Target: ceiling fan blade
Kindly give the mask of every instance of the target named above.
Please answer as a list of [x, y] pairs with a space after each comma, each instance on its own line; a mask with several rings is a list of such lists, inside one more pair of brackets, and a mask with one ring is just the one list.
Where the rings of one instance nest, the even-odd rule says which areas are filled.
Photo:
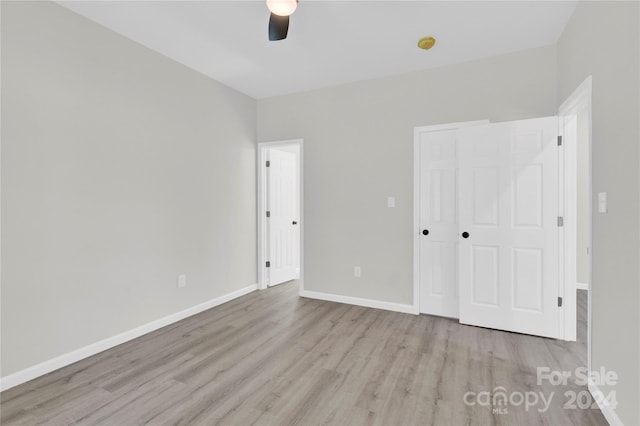
[[269, 32], [269, 41], [275, 41], [285, 39], [287, 36], [289, 24], [289, 16], [281, 16], [271, 13], [269, 21], [268, 34]]

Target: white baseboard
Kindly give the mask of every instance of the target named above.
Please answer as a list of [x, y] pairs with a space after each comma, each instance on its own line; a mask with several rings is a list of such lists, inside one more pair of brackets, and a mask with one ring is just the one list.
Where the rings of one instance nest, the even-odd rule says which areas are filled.
[[305, 290], [300, 290], [300, 296], [310, 298], [347, 304], [392, 311], [413, 314], [415, 314], [413, 305], [409, 305], [387, 302], [353, 297]]
[[576, 288], [579, 290], [589, 290], [589, 287], [587, 283], [583, 283], [577, 282], [576, 284]]
[[[618, 416], [614, 409], [610, 406], [604, 403], [603, 399], [594, 397], [594, 399], [601, 411], [610, 426], [623, 426], [623, 423]], [[596, 384], [589, 379], [588, 388], [593, 397], [595, 393], [602, 393]]]
[[257, 283], [184, 310], [159, 319], [127, 331], [54, 358], [4, 377], [0, 378], [0, 391], [6, 390], [91, 356], [176, 322], [227, 302], [257, 290]]

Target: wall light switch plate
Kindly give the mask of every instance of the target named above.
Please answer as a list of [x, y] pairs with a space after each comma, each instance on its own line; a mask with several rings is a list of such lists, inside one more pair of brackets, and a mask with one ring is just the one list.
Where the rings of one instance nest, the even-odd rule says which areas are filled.
[[182, 288], [186, 286], [186, 274], [182, 274], [178, 275], [178, 288]]
[[388, 197], [388, 203], [387, 201], [388, 208], [395, 208], [395, 197]]
[[357, 266], [355, 266], [354, 269], [354, 277], [359, 278], [361, 277], [361, 267]]
[[607, 211], [607, 193], [605, 192], [602, 192], [598, 193], [598, 212], [601, 213], [606, 213]]

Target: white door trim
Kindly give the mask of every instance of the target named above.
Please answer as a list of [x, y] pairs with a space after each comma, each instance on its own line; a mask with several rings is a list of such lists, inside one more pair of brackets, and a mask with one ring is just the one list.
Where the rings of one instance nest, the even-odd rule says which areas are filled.
[[[566, 295], [571, 294], [575, 295], [576, 289], [576, 245], [575, 245], [577, 229], [575, 220], [566, 221], [564, 233], [563, 255], [565, 259], [564, 278], [564, 285], [563, 292], [567, 301], [573, 300], [572, 306], [567, 305], [564, 310], [564, 315], [561, 320], [563, 340], [576, 341], [575, 315], [576, 316], [575, 296], [567, 298]], [[592, 206], [592, 77], [588, 76], [561, 105], [558, 110], [559, 122], [559, 134], [564, 137], [563, 117], [576, 114], [579, 110], [586, 108], [589, 122], [588, 127], [588, 150], [589, 154], [588, 173], [588, 198], [589, 206]], [[564, 140], [564, 159], [561, 164], [564, 174], [564, 193], [569, 194], [574, 194], [577, 186], [577, 179], [576, 160], [577, 154], [576, 141]], [[587, 334], [588, 358], [588, 368], [591, 372], [591, 324], [592, 320], [591, 313], [591, 302], [592, 292], [588, 291], [588, 330]], [[575, 218], [577, 213], [577, 203], [575, 197], [568, 197], [561, 201], [566, 216]], [[587, 215], [587, 219], [590, 233], [589, 247], [592, 247], [592, 208], [590, 208]], [[589, 273], [589, 290], [591, 289], [592, 260], [590, 256], [588, 265]]]
[[420, 195], [421, 191], [420, 184], [420, 143], [419, 134], [426, 132], [433, 132], [447, 130], [454, 130], [462, 127], [486, 124], [488, 124], [490, 120], [480, 120], [476, 121], [458, 122], [453, 123], [416, 127], [414, 129], [414, 188], [413, 201], [414, 205], [413, 232], [414, 237], [413, 242], [413, 313], [417, 315], [420, 314], [420, 232]]
[[299, 145], [299, 160], [300, 171], [299, 192], [300, 214], [299, 220], [300, 228], [300, 282], [299, 289], [301, 293], [304, 288], [304, 198], [304, 164], [303, 139], [289, 140], [257, 143], [257, 211], [258, 215], [257, 220], [257, 240], [258, 238], [257, 251], [258, 289], [262, 290], [267, 288], [267, 270], [266, 266], [267, 242], [267, 228], [266, 219], [267, 197], [266, 160], [267, 149], [281, 146]]

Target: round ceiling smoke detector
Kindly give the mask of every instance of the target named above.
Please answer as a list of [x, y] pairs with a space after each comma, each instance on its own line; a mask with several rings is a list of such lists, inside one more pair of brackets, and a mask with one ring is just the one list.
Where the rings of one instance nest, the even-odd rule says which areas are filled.
[[418, 42], [417, 45], [420, 49], [427, 50], [428, 50], [434, 46], [436, 41], [435, 38], [431, 37], [423, 37], [425, 38], [421, 38]]

